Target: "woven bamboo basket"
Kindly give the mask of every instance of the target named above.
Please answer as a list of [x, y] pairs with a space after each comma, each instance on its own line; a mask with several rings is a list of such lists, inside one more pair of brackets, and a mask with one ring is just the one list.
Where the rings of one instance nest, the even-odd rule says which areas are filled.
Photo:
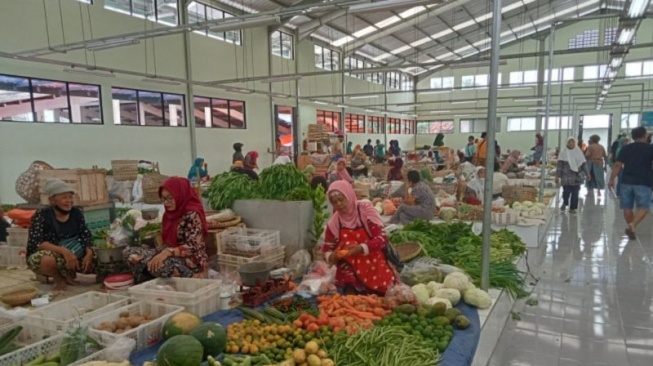
[[31, 163], [27, 171], [21, 174], [16, 182], [16, 191], [20, 197], [30, 204], [36, 204], [40, 203], [41, 195], [40, 197], [39, 180], [39, 172], [42, 170], [46, 170], [53, 169], [53, 167], [44, 161], [37, 160]]
[[455, 195], [457, 191], [457, 183], [438, 183], [430, 182], [429, 185], [434, 194], [436, 194], [441, 190], [445, 192], [450, 195]]
[[113, 173], [114, 180], [119, 181], [133, 181], [137, 179], [138, 173], [138, 160], [112, 160], [111, 165]]
[[400, 258], [401, 262], [408, 262], [413, 259], [419, 256], [423, 252], [423, 248], [421, 244], [413, 242], [409, 242], [405, 243], [401, 243], [394, 246]]
[[38, 294], [38, 290], [35, 287], [27, 286], [13, 289], [6, 292], [0, 295], [0, 300], [6, 304], [12, 306], [19, 306], [24, 305], [28, 303]]
[[155, 163], [153, 167], [154, 172], [144, 175], [142, 184], [143, 188], [143, 202], [147, 204], [157, 204], [161, 202], [159, 195], [159, 188], [168, 177], [160, 174], [159, 169], [158, 163]]
[[537, 197], [537, 188], [532, 186], [516, 186], [506, 185], [502, 187], [502, 195], [504, 199], [506, 204], [511, 204], [518, 201], [535, 201]]

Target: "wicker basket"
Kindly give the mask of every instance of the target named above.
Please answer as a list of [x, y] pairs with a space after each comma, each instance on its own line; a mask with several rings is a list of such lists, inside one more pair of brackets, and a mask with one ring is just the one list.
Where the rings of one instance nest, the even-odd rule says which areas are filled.
[[12, 289], [0, 295], [0, 301], [1, 301], [10, 306], [19, 306], [24, 305], [28, 303], [38, 294], [38, 290], [36, 288], [29, 286]]
[[502, 195], [504, 200], [506, 204], [511, 204], [518, 201], [535, 201], [537, 197], [537, 188], [532, 186], [514, 186], [506, 185], [502, 187]]
[[475, 221], [482, 220], [483, 218], [483, 208], [482, 206], [474, 205], [467, 205], [469, 208], [468, 212], [464, 213], [460, 213], [460, 207], [462, 204], [458, 206], [458, 219], [462, 221]]
[[208, 229], [218, 229], [232, 227], [237, 225], [242, 221], [241, 217], [237, 216], [234, 219], [227, 221], [207, 220], [207, 223]]
[[161, 202], [159, 195], [159, 188], [168, 177], [160, 174], [159, 171], [158, 163], [155, 163], [153, 167], [153, 172], [148, 174], [144, 175], [142, 184], [143, 190], [143, 202], [147, 204], [157, 204]]
[[138, 173], [138, 160], [112, 160], [111, 165], [113, 173], [113, 176], [116, 181], [133, 181], [137, 179]]
[[403, 243], [395, 245], [394, 246], [398, 253], [401, 261], [405, 263], [419, 256], [423, 252], [423, 248], [421, 244], [413, 242], [406, 242], [408, 243]]
[[37, 160], [31, 163], [27, 171], [21, 174], [16, 182], [16, 193], [29, 204], [36, 204], [40, 203], [39, 176], [39, 171], [44, 170], [52, 169], [54, 168], [45, 162]]

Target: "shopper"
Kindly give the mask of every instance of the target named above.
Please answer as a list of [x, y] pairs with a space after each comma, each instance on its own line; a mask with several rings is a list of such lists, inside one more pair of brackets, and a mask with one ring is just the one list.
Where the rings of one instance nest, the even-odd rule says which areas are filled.
[[346, 154], [348, 155], [352, 155], [353, 153], [353, 143], [352, 141], [348, 141], [346, 145]]
[[476, 145], [474, 136], [469, 136], [467, 145], [465, 147], [464, 154], [464, 158], [466, 162], [470, 162], [471, 163], [473, 161], [476, 154]]
[[386, 154], [385, 149], [385, 145], [380, 142], [377, 138], [374, 153], [376, 163], [381, 163], [385, 162], [385, 156]]
[[577, 213], [580, 187], [586, 179], [590, 179], [589, 172], [584, 155], [577, 145], [574, 137], [567, 140], [566, 148], [563, 148], [558, 159], [556, 171], [556, 184], [563, 186], [563, 204], [560, 211], [564, 211], [569, 207], [571, 213]]
[[399, 158], [396, 158], [389, 163], [392, 167], [390, 168], [388, 172], [387, 179], [389, 182], [392, 181], [403, 181], [404, 179], [403, 175], [402, 170], [404, 164], [403, 159]]
[[241, 143], [235, 143], [234, 145], [233, 143], [233, 148], [234, 152], [232, 158], [232, 164], [236, 162], [237, 161], [244, 161], [245, 157], [244, 158], [242, 151], [242, 147], [245, 146]]
[[366, 293], [372, 293], [384, 295], [389, 288], [398, 282], [396, 271], [393, 266], [389, 263], [384, 250], [390, 243], [383, 229], [384, 224], [379, 214], [369, 202], [357, 201], [355, 192], [352, 186], [343, 181], [338, 181], [330, 185], [327, 196], [335, 211], [328, 223], [325, 233], [325, 243], [322, 248], [327, 262], [337, 267], [335, 282], [336, 286], [347, 294]]
[[497, 198], [502, 196], [503, 191], [503, 187], [509, 184], [509, 178], [505, 174], [501, 172], [501, 167], [499, 162], [496, 159], [494, 163], [493, 182], [493, 199]]
[[232, 166], [230, 170], [232, 172], [248, 175], [252, 180], [258, 180], [258, 174], [254, 171], [250, 169], [246, 169], [244, 166], [242, 161], [236, 161]]
[[209, 179], [208, 171], [207, 166], [204, 159], [200, 157], [196, 158], [194, 163], [190, 169], [187, 176], [190, 181], [205, 181]]
[[335, 168], [329, 177], [329, 182], [330, 184], [337, 181], [343, 180], [353, 185], [353, 180], [350, 174], [347, 169], [346, 162], [344, 158], [338, 160]]
[[612, 167], [612, 165], [616, 160], [618, 152], [622, 144], [622, 139], [626, 138], [627, 136], [625, 132], [621, 132], [617, 137], [612, 144], [610, 148], [609, 160]]
[[[78, 284], [75, 280], [76, 272], [91, 273], [96, 267], [96, 254], [93, 249], [93, 240], [92, 235], [86, 224], [83, 213], [80, 209], [74, 206], [75, 193], [72, 187], [60, 179], [48, 179], [42, 188], [49, 198], [49, 206], [38, 210], [32, 218], [31, 224], [28, 235], [28, 243], [26, 253], [27, 265], [35, 274], [52, 277], [54, 281], [53, 291], [64, 291], [68, 285]], [[189, 185], [189, 180], [181, 178]]]
[[533, 163], [537, 165], [540, 163], [542, 158], [544, 145], [544, 141], [543, 137], [541, 133], [537, 133], [535, 137], [536, 137], [536, 143], [534, 147], [533, 148], [534, 151], [533, 156]]
[[[616, 150], [616, 155], [617, 157], [618, 156], [624, 146], [629, 145], [630, 141], [631, 140], [626, 137], [622, 137], [619, 142], [618, 147]], [[620, 196], [623, 177], [623, 168], [618, 174], [617, 178], [616, 195], [618, 197]], [[615, 161], [616, 163], [616, 158], [615, 156]]]
[[[643, 127], [637, 127], [631, 131], [632, 138], [634, 142], [622, 147], [613, 168], [609, 182], [609, 187], [613, 189], [615, 177], [623, 170], [623, 175], [620, 196], [620, 207], [624, 212], [624, 216], [627, 223], [626, 233], [631, 240], [636, 238], [636, 229], [638, 225], [648, 214], [651, 202], [651, 186], [653, 182], [653, 146], [647, 143], [647, 130]], [[636, 206], [637, 211], [634, 210]]]
[[485, 162], [487, 157], [487, 147], [486, 132], [481, 133], [481, 138], [477, 144], [476, 153], [475, 165], [480, 166], [485, 166]]
[[444, 137], [445, 137], [443, 133], [438, 133], [433, 143], [433, 147], [437, 149], [438, 148], [444, 146]]
[[390, 220], [390, 223], [406, 225], [416, 220], [424, 220], [429, 221], [434, 218], [436, 206], [434, 193], [426, 183], [422, 182], [419, 172], [412, 170], [407, 173], [407, 185], [411, 190], [410, 195], [406, 198], [405, 203], [401, 204]]
[[243, 161], [243, 164], [245, 169], [254, 170], [259, 168], [257, 162], [257, 160], [259, 156], [258, 152], [254, 151], [249, 151], [246, 155]]
[[351, 167], [353, 171], [355, 177], [359, 177], [362, 176], [367, 177], [368, 171], [366, 161], [366, 155], [362, 150], [358, 150], [354, 156], [351, 161]]
[[601, 198], [601, 190], [605, 188], [605, 175], [607, 153], [604, 147], [599, 144], [600, 138], [598, 135], [592, 135], [589, 139], [589, 145], [585, 152], [585, 155], [588, 161], [590, 176], [591, 178], [588, 182], [587, 186], [588, 190], [588, 194], [592, 194], [595, 188], [597, 191], [597, 196]]
[[205, 239], [207, 232], [207, 225], [202, 202], [187, 180], [177, 177], [172, 177], [165, 181], [159, 189], [159, 196], [163, 203], [165, 210], [162, 221], [162, 234], [163, 244], [161, 248], [152, 248], [147, 246], [129, 247], [123, 252], [133, 274], [135, 283], [141, 283], [156, 277], [169, 278], [167, 277], [207, 278], [208, 272], [208, 257], [206, 252]]
[[501, 167], [500, 171], [505, 174], [510, 173], [517, 173], [520, 171], [518, 165], [521, 155], [521, 150], [514, 150], [510, 152], [508, 158], [504, 162]]
[[343, 143], [344, 141], [344, 134], [342, 133], [338, 133], [336, 142], [332, 145], [331, 152], [333, 161], [338, 161], [339, 159], [344, 157]]
[[372, 140], [370, 139], [368, 139], [366, 145], [364, 145], [363, 150], [366, 155], [370, 158], [373, 158], [374, 154], [374, 147], [372, 144]]

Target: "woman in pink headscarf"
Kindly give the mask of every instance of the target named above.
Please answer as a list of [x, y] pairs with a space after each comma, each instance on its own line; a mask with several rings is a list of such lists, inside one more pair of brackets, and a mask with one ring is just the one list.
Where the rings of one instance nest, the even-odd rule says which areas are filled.
[[325, 243], [322, 249], [328, 263], [337, 266], [336, 279], [336, 286], [348, 294], [361, 293], [371, 293], [384, 295], [388, 288], [397, 282], [398, 277], [394, 268], [388, 261], [383, 250], [390, 242], [383, 229], [384, 225], [379, 214], [370, 203], [357, 201], [353, 187], [345, 181], [337, 181], [329, 186], [328, 197], [335, 211], [328, 223], [325, 234]]
[[329, 182], [331, 183], [337, 181], [345, 181], [353, 185], [353, 180], [350, 174], [347, 169], [346, 161], [343, 157], [337, 161], [336, 168], [329, 176]]

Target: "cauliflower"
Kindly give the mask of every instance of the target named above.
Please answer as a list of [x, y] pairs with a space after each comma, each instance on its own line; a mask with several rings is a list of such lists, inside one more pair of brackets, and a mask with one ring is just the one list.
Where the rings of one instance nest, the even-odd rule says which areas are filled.
[[435, 291], [434, 297], [443, 298], [449, 300], [453, 306], [457, 305], [461, 298], [461, 293], [459, 290], [455, 289], [448, 289], [444, 288]]
[[135, 219], [143, 218], [142, 217], [142, 212], [139, 210], [135, 209], [131, 209], [126, 213], [124, 217], [132, 217]]
[[413, 286], [410, 288], [417, 299], [419, 303], [420, 304], [424, 304], [429, 298], [429, 291], [426, 286], [426, 285], [422, 284], [418, 284]]
[[451, 303], [448, 299], [436, 297], [431, 297], [426, 301], [424, 305], [429, 306], [433, 306], [438, 303], [443, 303], [445, 304], [447, 309], [453, 308]]
[[469, 280], [464, 273], [457, 272], [453, 272], [446, 276], [443, 283], [445, 288], [454, 289], [461, 291], [466, 287]]
[[383, 212], [383, 207], [381, 203], [377, 203], [374, 207], [376, 211], [380, 214], [384, 213]]
[[512, 204], [512, 208], [516, 210], [521, 210], [522, 208], [522, 204], [519, 202], [515, 202]]
[[429, 297], [435, 296], [436, 289], [437, 290], [444, 288], [444, 285], [440, 283], [434, 282], [436, 281], [430, 281], [426, 286], [429, 292]]
[[522, 204], [524, 206], [529, 207], [529, 208], [534, 206], [534, 203], [531, 201], [523, 201]]
[[488, 293], [480, 289], [474, 288], [476, 289], [470, 289], [466, 291], [463, 296], [464, 302], [470, 305], [474, 306], [480, 309], [485, 309], [489, 308], [492, 304], [492, 299]]

